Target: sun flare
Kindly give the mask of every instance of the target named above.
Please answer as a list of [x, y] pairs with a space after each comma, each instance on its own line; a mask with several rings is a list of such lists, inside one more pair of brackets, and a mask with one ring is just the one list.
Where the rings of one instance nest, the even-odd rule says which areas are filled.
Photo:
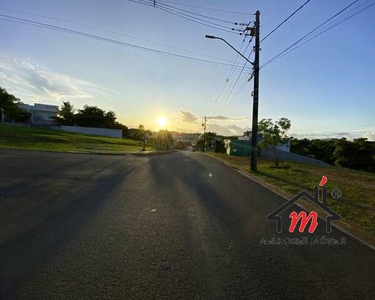
[[156, 123], [157, 121], [157, 125], [162, 128], [166, 126], [167, 122], [167, 120], [163, 117], [158, 117]]

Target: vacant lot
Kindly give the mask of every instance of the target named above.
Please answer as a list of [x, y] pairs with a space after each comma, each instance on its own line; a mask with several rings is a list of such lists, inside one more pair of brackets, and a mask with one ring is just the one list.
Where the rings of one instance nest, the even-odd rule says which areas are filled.
[[[274, 186], [283, 191], [285, 195], [289, 197], [296, 194], [302, 190], [306, 190], [312, 192], [313, 187], [318, 186], [321, 178], [324, 174], [328, 179], [327, 185], [329, 193], [332, 189], [337, 188], [341, 190], [343, 194], [342, 199], [334, 200], [329, 194], [328, 205], [339, 214], [347, 224], [354, 226], [365, 232], [368, 236], [375, 237], [375, 174], [336, 167], [331, 167], [325, 168], [306, 165], [302, 164], [288, 163], [288, 168], [275, 169], [271, 161], [260, 159], [258, 163], [258, 173], [251, 173], [253, 176]], [[234, 167], [243, 171], [250, 173], [250, 157], [243, 157], [229, 156], [225, 154], [210, 153], [209, 155], [223, 160], [229, 163]]]
[[26, 149], [33, 150], [58, 151], [68, 151], [90, 153], [122, 153], [137, 152], [142, 150], [142, 143], [128, 139], [120, 139], [105, 137], [80, 134], [54, 130], [40, 129], [2, 125], [0, 123], [0, 147], [3, 148]]

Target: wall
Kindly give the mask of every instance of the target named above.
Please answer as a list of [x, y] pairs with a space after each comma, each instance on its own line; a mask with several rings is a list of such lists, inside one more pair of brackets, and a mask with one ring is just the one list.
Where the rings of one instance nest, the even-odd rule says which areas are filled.
[[[283, 151], [278, 150], [278, 156], [280, 161], [283, 161], [307, 164], [317, 166], [325, 167], [329, 167], [332, 166], [322, 161], [297, 154], [293, 153], [290, 153]], [[261, 151], [261, 155], [260, 155], [262, 158], [273, 159], [272, 152], [268, 149], [262, 149]]]
[[86, 134], [91, 135], [95, 135], [111, 137], [116, 138], [122, 138], [122, 130], [120, 129], [116, 129], [96, 128], [88, 127], [68, 126], [51, 126], [51, 129], [59, 130], [78, 133]]
[[1, 124], [12, 126], [23, 127], [30, 127], [30, 124], [26, 123], [16, 122], [7, 122], [3, 121], [5, 122], [1, 122]]

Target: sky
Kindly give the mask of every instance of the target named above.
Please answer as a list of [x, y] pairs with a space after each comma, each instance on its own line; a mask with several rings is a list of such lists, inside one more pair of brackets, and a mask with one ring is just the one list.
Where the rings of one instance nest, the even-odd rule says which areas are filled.
[[[222, 41], [206, 39], [205, 35], [210, 34], [224, 38], [236, 48], [244, 50], [249, 41], [238, 35], [192, 22], [156, 8], [125, 0], [67, 0], [63, 1], [45, 0], [0, 0], [0, 14], [45, 23], [140, 46], [228, 64], [219, 66], [155, 53], [104, 41], [23, 24], [1, 17], [0, 36], [0, 86], [19, 97], [25, 103], [41, 103], [61, 105], [63, 101], [70, 101], [77, 109], [86, 104], [114, 111], [119, 121], [132, 128], [142, 124], [152, 130], [158, 130], [157, 117], [167, 118], [166, 129], [184, 132], [202, 132], [202, 117], [207, 116], [207, 130], [226, 135], [240, 135], [251, 128], [253, 80], [244, 84], [252, 72], [246, 68], [229, 96], [245, 60], [240, 61], [239, 69], [230, 76], [230, 67], [237, 57], [236, 53]], [[373, 33], [375, 26], [375, 5], [261, 69], [260, 74], [259, 119], [270, 118], [276, 120], [282, 117], [290, 118], [292, 124], [290, 135], [297, 138], [364, 137], [375, 141], [375, 86], [373, 82], [375, 75], [375, 37]], [[215, 18], [244, 23], [254, 21], [254, 11], [260, 10], [261, 39], [306, 1], [302, 0], [237, 0], [227, 1], [169, 0], [176, 3], [157, 1], [162, 4], [176, 7]], [[260, 61], [261, 66], [324, 21], [348, 5], [354, 0], [312, 0], [261, 44]], [[238, 14], [177, 5], [186, 4], [242, 12]], [[371, 4], [375, 0], [359, 0], [357, 4]]]

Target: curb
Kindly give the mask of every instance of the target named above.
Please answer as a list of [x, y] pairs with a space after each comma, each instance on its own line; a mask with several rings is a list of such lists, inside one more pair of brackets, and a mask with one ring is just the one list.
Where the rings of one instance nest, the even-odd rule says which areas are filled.
[[[375, 239], [370, 237], [369, 237], [360, 230], [340, 220], [332, 223], [332, 226], [348, 235], [352, 237], [361, 243], [365, 245], [374, 250], [375, 250]], [[260, 180], [254, 176], [236, 168], [232, 165], [225, 161], [219, 158], [217, 158], [205, 153], [203, 154], [212, 158], [220, 162], [241, 174], [266, 188], [272, 192], [278, 195], [287, 200], [290, 200], [293, 195], [289, 193], [285, 192], [278, 188], [262, 180]], [[293, 203], [304, 210], [310, 211], [313, 209], [318, 211], [319, 218], [323, 220], [326, 214], [323, 210], [317, 209], [314, 205], [307, 203]]]

